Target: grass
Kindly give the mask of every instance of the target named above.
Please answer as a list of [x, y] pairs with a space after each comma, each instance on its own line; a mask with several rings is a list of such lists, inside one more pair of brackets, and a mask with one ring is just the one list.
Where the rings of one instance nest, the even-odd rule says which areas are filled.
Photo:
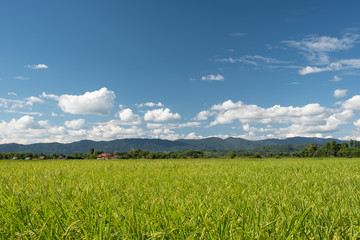
[[359, 239], [360, 233], [360, 159], [271, 159], [267, 160], [217, 159], [202, 159], [198, 160], [74, 160], [0, 161], [0, 238], [6, 239], [249, 239]]

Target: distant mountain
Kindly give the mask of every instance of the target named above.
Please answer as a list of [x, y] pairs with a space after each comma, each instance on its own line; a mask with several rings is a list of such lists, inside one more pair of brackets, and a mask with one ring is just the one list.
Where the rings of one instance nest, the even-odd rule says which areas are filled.
[[213, 138], [197, 139], [198, 140], [180, 139], [175, 141], [158, 139], [122, 139], [110, 141], [100, 141], [82, 140], [82, 141], [65, 144], [59, 143], [39, 143], [27, 145], [17, 144], [13, 143], [9, 144], [0, 144], [0, 152], [23, 152], [42, 153], [49, 154], [53, 153], [60, 154], [70, 154], [78, 152], [88, 153], [92, 148], [106, 152], [112, 152], [116, 151], [123, 152], [127, 152], [133, 149], [140, 149], [155, 152], [165, 152], [191, 150], [216, 150], [220, 151], [239, 150], [247, 150], [266, 146], [285, 145], [292, 145], [307, 144], [311, 143], [321, 145], [332, 140], [336, 140], [340, 144], [342, 141], [334, 139], [312, 138], [297, 137], [284, 139], [271, 139], [254, 141], [238, 138], [231, 138], [223, 139], [212, 137]]

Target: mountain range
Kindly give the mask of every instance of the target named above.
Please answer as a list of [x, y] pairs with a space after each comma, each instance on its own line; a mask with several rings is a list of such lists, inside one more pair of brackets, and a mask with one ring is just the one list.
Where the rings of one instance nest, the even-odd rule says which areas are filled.
[[113, 151], [126, 152], [135, 149], [147, 150], [153, 152], [165, 152], [191, 150], [198, 150], [207, 151], [214, 150], [219, 151], [248, 150], [267, 146], [290, 145], [304, 145], [312, 143], [317, 145], [321, 145], [332, 140], [336, 140], [339, 143], [343, 142], [335, 139], [313, 138], [297, 137], [282, 139], [270, 139], [254, 141], [238, 138], [230, 137], [226, 139], [212, 137], [210, 138], [192, 140], [186, 139], [173, 140], [153, 139], [141, 139], [137, 138], [125, 139], [121, 139], [109, 141], [96, 141], [86, 140], [70, 143], [38, 143], [26, 145], [13, 143], [7, 144], [0, 144], [0, 152], [23, 152], [42, 153], [49, 154], [53, 153], [66, 155], [78, 152], [88, 153], [92, 148], [106, 152], [115, 152]]

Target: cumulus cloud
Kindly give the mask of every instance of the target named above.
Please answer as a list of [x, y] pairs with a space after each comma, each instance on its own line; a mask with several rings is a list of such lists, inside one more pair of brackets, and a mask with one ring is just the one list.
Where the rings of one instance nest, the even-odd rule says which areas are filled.
[[353, 122], [353, 125], [360, 128], [360, 119], [356, 120], [358, 121]]
[[11, 142], [26, 144], [45, 142], [54, 142], [67, 143], [87, 139], [99, 141], [102, 140], [111, 140], [123, 138], [134, 138], [143, 136], [146, 133], [141, 129], [134, 126], [127, 128], [121, 127], [117, 121], [112, 120], [105, 123], [99, 123], [87, 128], [84, 127], [85, 121], [79, 119], [65, 122], [65, 126], [53, 126], [47, 121], [39, 120], [41, 121], [36, 121], [34, 117], [26, 115], [17, 119], [13, 119], [7, 122], [5, 121], [0, 121], [0, 143], [13, 143]]
[[337, 51], [342, 50], [346, 50], [352, 48], [354, 44], [359, 37], [357, 34], [346, 34], [341, 38], [332, 37], [326, 36], [309, 36], [299, 41], [290, 40], [288, 41], [282, 41], [287, 45], [298, 49], [302, 51], [306, 56], [308, 60], [315, 64], [329, 64], [329, 58], [328, 53]]
[[220, 104], [212, 106], [211, 110], [215, 110], [216, 112], [214, 121], [209, 124], [212, 126], [219, 124], [231, 123], [235, 120], [238, 120], [243, 123], [256, 122], [265, 124], [273, 122], [274, 123], [282, 123], [295, 122], [300, 121], [305, 123], [312, 122], [318, 122], [326, 116], [327, 109], [323, 107], [316, 103], [314, 104], [309, 104], [302, 107], [281, 107], [279, 104], [269, 108], [264, 108], [254, 105], [247, 105], [239, 101], [235, 103], [229, 100]]
[[114, 106], [114, 100], [116, 96], [113, 91], [109, 91], [108, 89], [104, 87], [97, 91], [89, 92], [84, 93], [86, 94], [80, 95], [72, 95], [64, 94], [66, 95], [56, 96], [57, 95], [43, 93], [42, 97], [53, 99], [58, 101], [58, 105], [64, 112], [73, 114], [88, 115], [108, 115]]
[[16, 96], [18, 95], [14, 92], [8, 92], [8, 95], [11, 96]]
[[[207, 111], [202, 111], [199, 115], [202, 120], [213, 116], [214, 118], [209, 125], [211, 127], [216, 125], [231, 124], [235, 121], [242, 123], [242, 130], [246, 132], [247, 139], [257, 139], [256, 132], [260, 133], [264, 133], [268, 132], [268, 136], [289, 137], [292, 133], [296, 136], [315, 136], [324, 133], [337, 131], [340, 125], [347, 124], [354, 115], [352, 109], [332, 109], [326, 108], [317, 103], [308, 104], [302, 107], [286, 106], [276, 105], [268, 108], [264, 108], [256, 105], [247, 105], [240, 101], [236, 102], [229, 100], [222, 103], [214, 105]], [[255, 128], [250, 126], [250, 124], [266, 124], [266, 127]], [[272, 127], [268, 124], [276, 124], [278, 127]]]
[[136, 106], [140, 108], [143, 107], [164, 107], [164, 105], [160, 102], [156, 103], [152, 102], [146, 102], [148, 103], [137, 104]]
[[343, 101], [342, 107], [345, 109], [356, 110], [360, 110], [360, 95], [357, 95], [353, 96], [353, 97], [349, 99], [344, 102]]
[[125, 138], [137, 138], [143, 136], [145, 133], [142, 129], [135, 126], [133, 126], [129, 128], [125, 128], [119, 125], [119, 122], [118, 122], [114, 120], [109, 121], [109, 122], [95, 126], [87, 132], [88, 139], [95, 140], [109, 140]]
[[132, 109], [128, 108], [127, 108], [120, 111], [115, 115], [118, 116], [122, 124], [127, 125], [136, 125], [141, 124], [141, 119], [139, 115], [133, 113]]
[[175, 140], [181, 138], [181, 135], [175, 133], [173, 130], [169, 129], [152, 129], [154, 130], [150, 130], [149, 133], [148, 133], [151, 138], [164, 139], [171, 140]]
[[145, 113], [144, 118], [145, 121], [153, 121], [157, 122], [173, 120], [179, 119], [181, 118], [180, 114], [176, 113], [171, 113], [170, 109], [168, 108], [162, 108], [160, 109], [150, 110]]
[[197, 136], [195, 132], [192, 132], [186, 135], [184, 134], [178, 134], [174, 131], [170, 129], [163, 128], [161, 129], [153, 129], [149, 131], [148, 135], [152, 138], [165, 139], [169, 140], [186, 139], [197, 139], [204, 138], [201, 136]]
[[4, 121], [0, 121], [0, 143], [9, 143], [13, 142], [20, 143], [27, 143], [42, 140], [36, 140], [39, 136], [45, 129], [49, 127], [49, 123], [46, 121], [40, 121], [36, 122], [32, 116], [26, 115], [17, 119], [13, 119], [8, 122]]
[[193, 119], [196, 120], [207, 120], [209, 116], [213, 115], [214, 114], [210, 111], [208, 111], [204, 110], [204, 111], [199, 112], [195, 118]]
[[217, 74], [219, 75], [209, 74], [211, 75], [203, 76], [202, 76], [201, 80], [217, 81], [222, 81], [226, 79], [222, 76], [223, 75]]
[[347, 91], [349, 90], [341, 89], [336, 89], [334, 92], [333, 96], [337, 98], [344, 97], [347, 95]]
[[308, 137], [323, 137], [322, 133], [328, 133], [332, 132], [337, 131], [340, 125], [347, 124], [349, 123], [350, 119], [354, 117], [353, 111], [349, 110], [344, 110], [344, 111], [330, 115], [323, 119], [325, 120], [319, 124], [304, 124], [297, 122], [289, 126], [290, 127], [279, 128], [274, 131], [277, 135], [281, 135], [285, 137], [303, 136]]
[[49, 67], [45, 64], [29, 64], [24, 66], [25, 68], [36, 69], [46, 69]]
[[83, 119], [78, 119], [70, 121], [65, 121], [65, 125], [67, 128], [76, 129], [84, 129], [85, 127], [85, 120]]

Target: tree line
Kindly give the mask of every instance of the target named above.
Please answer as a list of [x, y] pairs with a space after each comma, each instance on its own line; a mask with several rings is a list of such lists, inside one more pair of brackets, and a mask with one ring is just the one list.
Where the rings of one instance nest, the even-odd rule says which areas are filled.
[[307, 147], [303, 149], [299, 152], [292, 154], [296, 157], [360, 157], [360, 142], [355, 140], [350, 140], [349, 143], [345, 142], [339, 144], [334, 140], [333, 140], [329, 142], [326, 142], [323, 146], [319, 147], [313, 144], [308, 144]]
[[[298, 151], [295, 150], [294, 146], [287, 145], [281, 146], [269, 146], [248, 150], [226, 151], [218, 151], [214, 150], [208, 151], [200, 151], [192, 150], [172, 152], [151, 152], [146, 150], [134, 149], [128, 152], [122, 152], [116, 151], [112, 153], [106, 153], [103, 158], [120, 159], [180, 159], [213, 158], [232, 158], [245, 157], [260, 158], [265, 157], [269, 158], [274, 157], [360, 157], [360, 141], [352, 140], [338, 144], [334, 139], [322, 145], [310, 144], [304, 145], [305, 147]], [[8, 152], [0, 153], [0, 159], [97, 159], [105, 153], [100, 150], [96, 150], [93, 148], [87, 153], [77, 152], [69, 155], [59, 154], [30, 153]]]

